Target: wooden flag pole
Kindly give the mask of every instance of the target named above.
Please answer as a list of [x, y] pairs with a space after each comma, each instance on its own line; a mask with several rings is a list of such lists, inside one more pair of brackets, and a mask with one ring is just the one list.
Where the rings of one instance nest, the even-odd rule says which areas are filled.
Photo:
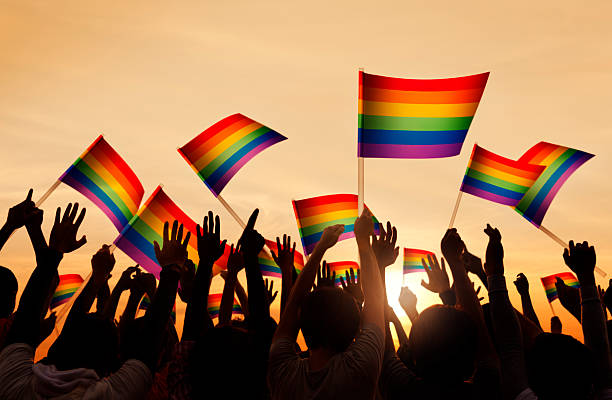
[[459, 190], [455, 205], [450, 220], [448, 229], [449, 229], [453, 228], [455, 220], [458, 210], [462, 196], [463, 191]]
[[60, 185], [61, 181], [57, 180], [51, 185], [51, 186], [35, 204], [35, 207], [40, 207], [44, 201], [48, 198], [55, 189]]
[[[360, 216], [363, 211], [364, 207], [364, 159], [358, 155], [358, 216]], [[358, 107], [358, 111], [360, 120], [360, 124], [363, 128], [363, 112], [362, 107]], [[361, 75], [364, 71], [364, 68], [359, 68], [359, 75], [361, 80]], [[358, 105], [359, 103], [359, 91], [358, 93]], [[358, 138], [358, 149], [360, 147]], [[361, 85], [358, 90], [361, 91]]]
[[[544, 233], [547, 235], [564, 248], [568, 248], [568, 244], [556, 235], [549, 230], [543, 226], [540, 225], [539, 229]], [[600, 268], [596, 266], [595, 269], [596, 272], [603, 277], [607, 277], [607, 273]]]
[[225, 208], [240, 226], [244, 229], [246, 225], [242, 219], [239, 216], [232, 208], [223, 198], [219, 193], [216, 197], [219, 201]]
[[549, 300], [549, 304], [552, 314], [554, 314], [552, 315], [556, 317], [557, 316], [551, 302]]

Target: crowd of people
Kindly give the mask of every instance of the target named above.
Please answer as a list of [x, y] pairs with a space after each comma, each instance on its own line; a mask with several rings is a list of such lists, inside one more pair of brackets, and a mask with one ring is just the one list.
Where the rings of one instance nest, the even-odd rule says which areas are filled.
[[[0, 250], [15, 230], [25, 227], [35, 251], [36, 263], [15, 310], [18, 282], [9, 268], [0, 267], [0, 399], [203, 399], [217, 397], [243, 399], [551, 399], [612, 399], [612, 382], [606, 308], [612, 312], [612, 287], [604, 291], [595, 282], [596, 250], [586, 242], [569, 244], [562, 258], [581, 283], [579, 290], [556, 282], [562, 304], [581, 322], [585, 344], [563, 333], [559, 318], [552, 318], [549, 333], [539, 320], [530, 301], [527, 277], [520, 273], [514, 283], [521, 297], [522, 313], [511, 305], [504, 269], [504, 250], [499, 230], [487, 225], [484, 232], [489, 241], [483, 261], [471, 253], [455, 228], [447, 230], [441, 241], [442, 260], [430, 256], [423, 263], [429, 280], [422, 285], [439, 295], [441, 303], [417, 312], [415, 294], [403, 287], [399, 301], [412, 323], [408, 334], [387, 301], [384, 270], [398, 259], [397, 229], [390, 223], [380, 225], [379, 234], [374, 234], [374, 222], [367, 208], [353, 225], [361, 267], [342, 276], [342, 288], [335, 286], [335, 274], [324, 261], [326, 251], [335, 245], [344, 230], [343, 224], [327, 227], [299, 275], [294, 266], [295, 242], [285, 235], [277, 239], [278, 252], [271, 255], [282, 271], [280, 294], [281, 319], [274, 321], [269, 310], [277, 295], [263, 278], [257, 258], [266, 242], [255, 228], [258, 210], [254, 211], [229, 257], [217, 325], [206, 308], [214, 264], [225, 248], [219, 216], [209, 212], [197, 230], [198, 266], [188, 259], [187, 244], [191, 234], [175, 221], [166, 221], [162, 243], [155, 243], [155, 253], [161, 268], [159, 280], [135, 267], [127, 267], [111, 292], [108, 281], [116, 263], [109, 246], [104, 244], [91, 260], [91, 275], [73, 303], [61, 331], [45, 358], [34, 363], [35, 350], [53, 331], [56, 320], [48, 308], [59, 279], [58, 268], [64, 255], [86, 244], [78, 232], [86, 211], [73, 203], [58, 211], [48, 237], [42, 231], [43, 212], [33, 204], [31, 190], [25, 200], [11, 208], [0, 232]], [[177, 296], [187, 304], [181, 338], [177, 333], [171, 314]], [[474, 289], [473, 276], [489, 291], [486, 305]], [[152, 301], [144, 316], [136, 318], [138, 306], [146, 293]], [[117, 321], [116, 317], [120, 295], [129, 290], [129, 301]], [[243, 308], [244, 319], [231, 319], [235, 295]], [[244, 268], [247, 285], [243, 288], [236, 276]], [[301, 330], [307, 349], [301, 349], [296, 340]], [[397, 350], [392, 338], [391, 324], [400, 342]]]

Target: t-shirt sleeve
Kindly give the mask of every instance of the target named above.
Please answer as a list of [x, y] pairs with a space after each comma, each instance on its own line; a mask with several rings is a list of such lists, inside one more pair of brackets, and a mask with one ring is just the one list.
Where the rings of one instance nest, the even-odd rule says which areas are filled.
[[373, 378], [377, 379], [381, 372], [384, 352], [384, 334], [375, 324], [367, 324], [344, 354], [344, 361], [349, 368], [355, 373], [367, 379]]
[[289, 339], [281, 338], [271, 344], [268, 366], [268, 383], [271, 393], [279, 392], [279, 389], [283, 382], [287, 382], [287, 377], [294, 372], [295, 368], [291, 368], [289, 364], [299, 362], [299, 358], [295, 349], [295, 342]]
[[31, 398], [33, 396], [32, 389], [32, 380], [33, 374], [32, 370], [34, 351], [30, 345], [23, 343], [14, 343], [3, 349], [0, 353], [0, 398], [8, 400], [15, 399]]
[[153, 378], [150, 370], [145, 364], [138, 360], [134, 359], [130, 359], [125, 362], [117, 372], [104, 379], [99, 381], [87, 390], [84, 398], [102, 398], [127, 399], [144, 398], [148, 392], [152, 384]]

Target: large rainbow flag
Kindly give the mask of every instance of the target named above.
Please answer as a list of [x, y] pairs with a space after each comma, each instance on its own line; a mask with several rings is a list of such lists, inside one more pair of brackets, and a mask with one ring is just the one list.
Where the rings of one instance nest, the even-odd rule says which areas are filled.
[[[188, 231], [192, 233], [188, 245], [188, 256], [197, 266], [199, 261], [197, 246], [196, 223], [179, 208], [167, 195], [159, 185], [136, 215], [115, 240], [114, 244], [147, 271], [154, 274], [158, 279], [161, 268], [156, 259], [153, 242], [157, 241], [161, 246], [163, 242], [163, 224], [169, 222], [170, 230], [175, 219], [184, 225], [184, 235]], [[226, 246], [223, 256], [215, 262], [213, 270], [215, 274], [226, 268], [229, 254], [229, 246]]]
[[578, 150], [545, 142], [540, 142], [527, 151], [518, 161], [545, 166], [544, 170], [537, 180], [531, 186], [514, 209], [539, 228], [552, 201], [562, 186], [571, 175], [583, 164], [595, 155]]
[[[344, 233], [340, 236], [339, 241], [354, 237], [354, 223], [358, 215], [358, 196], [353, 194], [334, 194], [292, 201], [295, 215], [305, 253], [307, 255], [311, 254], [320, 239], [325, 228], [337, 224], [345, 224]], [[374, 216], [375, 228], [375, 233], [379, 233], [378, 222]]]
[[352, 268], [356, 276], [359, 269], [359, 265], [357, 262], [349, 261], [340, 261], [338, 262], [331, 262], [326, 264], [330, 267], [330, 272], [336, 272], [335, 283], [336, 286], [341, 286], [341, 282], [340, 278], [343, 277], [346, 281], [346, 273], [348, 272], [350, 277], [350, 269]]
[[530, 164], [523, 161], [515, 161], [498, 155], [487, 150], [475, 144], [460, 190], [496, 203], [512, 206], [516, 206], [524, 195], [544, 170], [543, 166]]
[[579, 282], [573, 274], [569, 272], [559, 273], [540, 278], [543, 285], [549, 302], [551, 302], [558, 298], [558, 293], [555, 285], [557, 277], [561, 278], [566, 285], [572, 287], [579, 288], [580, 286]]
[[136, 213], [142, 200], [144, 190], [138, 178], [129, 166], [105, 140], [101, 134], [87, 149], [68, 169], [59, 179], [85, 196], [103, 211], [112, 222], [118, 231], [122, 230]]
[[178, 150], [187, 162], [213, 193], [217, 197], [234, 175], [250, 160], [265, 149], [287, 138], [273, 130], [241, 114], [234, 114], [216, 123], [204, 131]]
[[358, 157], [389, 158], [437, 158], [454, 156], [459, 154], [485, 88], [489, 73], [446, 79], [404, 79], [368, 74], [360, 71], [359, 76], [359, 102]]
[[[210, 294], [208, 298], [208, 303], [207, 307], [209, 314], [211, 318], [217, 318], [219, 315], [220, 308], [222, 297], [222, 293], [215, 294]], [[242, 315], [243, 313], [238, 301], [234, 297], [234, 303], [232, 309], [232, 315]]]
[[[263, 276], [267, 276], [271, 277], [280, 278], [282, 277], [281, 269], [275, 262], [268, 251], [265, 249], [260, 252], [258, 259], [261, 270]], [[294, 256], [294, 266], [298, 275], [304, 267], [304, 260], [303, 255], [296, 250]], [[274, 251], [278, 256], [278, 249], [276, 241], [266, 240], [266, 246], [269, 250]]]
[[426, 250], [415, 249], [409, 248], [404, 248], [403, 269], [403, 273], [404, 275], [417, 272], [425, 272], [425, 269], [422, 264], [422, 259], [427, 260], [427, 255], [434, 255], [434, 253]]
[[59, 276], [59, 283], [52, 297], [50, 305], [50, 309], [52, 310], [63, 304], [67, 303], [70, 299], [78, 290], [84, 281], [79, 274], [65, 274]]

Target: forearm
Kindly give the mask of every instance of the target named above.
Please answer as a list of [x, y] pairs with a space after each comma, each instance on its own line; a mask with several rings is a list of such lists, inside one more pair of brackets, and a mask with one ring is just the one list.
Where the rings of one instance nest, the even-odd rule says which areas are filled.
[[248, 318], [249, 314], [248, 309], [248, 297], [246, 292], [244, 288], [241, 284], [239, 280], [236, 280], [235, 292], [245, 318]]
[[610, 364], [610, 346], [608, 342], [608, 336], [606, 323], [597, 287], [593, 284], [581, 284], [580, 292], [581, 296], [582, 323], [585, 345], [590, 349], [596, 358], [598, 385], [601, 388], [608, 388], [612, 387], [612, 380]]
[[361, 265], [361, 279], [364, 296], [364, 305], [362, 313], [362, 319], [363, 323], [372, 323], [376, 325], [380, 328], [381, 332], [384, 331], [384, 307], [386, 303], [386, 297], [381, 275], [376, 259], [368, 238], [366, 239], [357, 240]]
[[[281, 290], [281, 302], [280, 309], [281, 315], [284, 310], [290, 294], [293, 283], [293, 271], [282, 271]], [[294, 268], [292, 265], [292, 269]]]
[[[402, 308], [413, 324], [414, 322], [418, 316], [418, 310], [417, 312], [416, 308], [411, 308], [406, 306], [402, 304], [400, 304]], [[390, 322], [394, 322], [393, 320]]]
[[14, 229], [6, 224], [4, 224], [0, 229], [0, 250], [1, 250], [12, 234], [14, 230]]
[[230, 323], [231, 319], [233, 305], [234, 299], [234, 293], [237, 280], [237, 276], [233, 273], [228, 273], [227, 277], [226, 277], [220, 306], [219, 315], [219, 325], [226, 325]]
[[101, 317], [104, 319], [114, 320], [119, 300], [124, 290], [116, 285], [113, 289], [110, 296], [106, 302]]
[[521, 392], [528, 387], [520, 327], [508, 295], [505, 278], [503, 275], [493, 275], [488, 277], [489, 291], [489, 299], [490, 303], [492, 320], [501, 363], [503, 384], [507, 391], [510, 398], [514, 398]]
[[213, 262], [201, 259], [194, 281], [194, 285], [191, 297], [186, 309], [183, 334], [182, 340], [196, 340], [203, 331], [213, 326], [212, 321], [208, 312], [207, 308], [210, 285], [210, 278], [209, 271], [212, 271]]
[[131, 292], [126, 306], [121, 316], [120, 323], [123, 323], [134, 320], [140, 303], [142, 299], [143, 293]]
[[250, 318], [250, 321], [257, 323], [266, 320], [270, 315], [266, 299], [266, 292], [265, 285], [259, 264], [256, 256], [245, 256], [245, 269], [247, 281], [247, 289], [249, 294], [248, 301], [248, 306]]
[[[395, 313], [395, 312], [392, 308], [389, 312], [391, 313], [390, 318], [391, 318], [390, 322], [392, 322], [395, 328], [396, 334], [397, 334], [400, 345], [408, 345], [408, 337], [399, 319]], [[414, 324], [416, 316], [414, 320], [409, 314], [409, 317]], [[418, 316], [418, 313], [415, 315]]]
[[37, 260], [40, 258], [47, 247], [47, 243], [43, 233], [40, 225], [30, 226], [26, 225], [27, 232], [34, 250]]
[[37, 343], [40, 323], [46, 312], [44, 308], [48, 297], [53, 280], [57, 274], [57, 268], [64, 254], [48, 249], [40, 260], [40, 264], [34, 270], [21, 296], [18, 308], [15, 314], [14, 320], [8, 334], [5, 344], [16, 343], [27, 343], [34, 347]]
[[533, 306], [529, 293], [525, 293], [527, 294], [521, 295], [521, 300], [523, 315], [531, 321], [541, 329], [542, 329], [541, 325], [538, 318]]

